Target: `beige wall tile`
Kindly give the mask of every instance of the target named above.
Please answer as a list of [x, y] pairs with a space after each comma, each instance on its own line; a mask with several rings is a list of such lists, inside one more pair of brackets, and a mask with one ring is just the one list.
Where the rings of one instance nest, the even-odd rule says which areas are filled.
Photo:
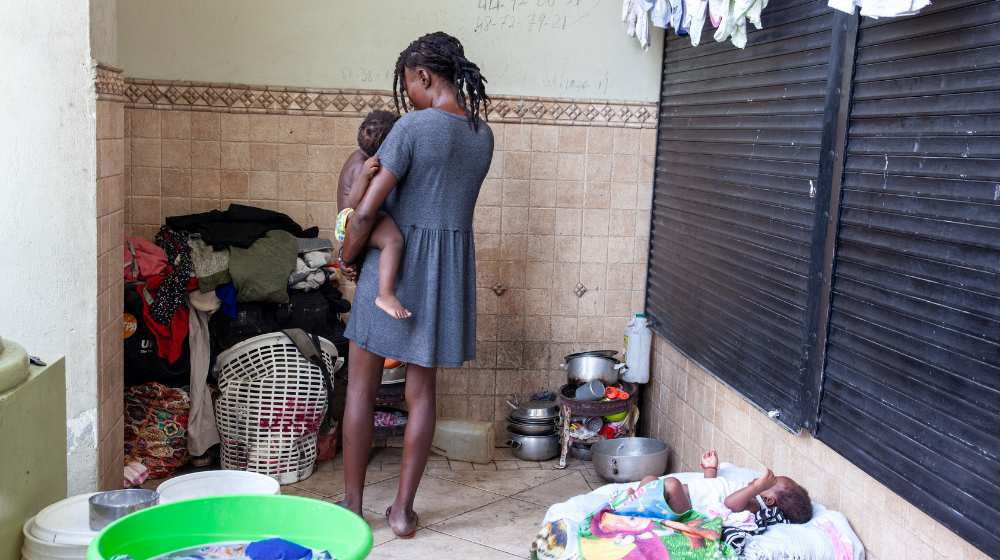
[[192, 166], [192, 155], [191, 140], [164, 139], [161, 146], [162, 164], [163, 168], [175, 168], [190, 169]]
[[278, 147], [278, 170], [282, 172], [303, 172], [308, 171], [308, 149], [306, 145], [288, 144], [280, 144]]
[[508, 179], [504, 179], [502, 189], [502, 206], [507, 207], [525, 207], [529, 206], [529, 187], [530, 183], [528, 180]]
[[220, 113], [198, 112], [193, 112], [191, 115], [191, 137], [193, 140], [208, 141], [218, 141], [221, 137]]
[[531, 180], [529, 188], [529, 206], [535, 208], [556, 208], [558, 197], [558, 183], [554, 181], [542, 180]]
[[304, 144], [308, 143], [308, 118], [304, 116], [279, 115], [279, 140], [281, 143]]
[[191, 189], [192, 197], [199, 198], [213, 198], [218, 199], [221, 195], [221, 178], [220, 171], [216, 169], [191, 169]]
[[225, 141], [220, 143], [221, 169], [226, 170], [246, 171], [250, 169], [250, 145], [246, 142], [231, 142]]
[[587, 148], [586, 150], [588, 154], [612, 154], [613, 152], [615, 130], [611, 128], [597, 127], [588, 128]]
[[180, 197], [191, 198], [191, 173], [189, 169], [163, 169], [161, 172], [161, 195], [167, 197]]
[[255, 171], [278, 171], [278, 152], [276, 144], [272, 144], [250, 143], [250, 170]]
[[249, 174], [249, 199], [255, 201], [276, 200], [279, 198], [278, 173], [271, 171], [251, 171]]
[[135, 109], [131, 111], [130, 137], [134, 138], [143, 138], [160, 139], [160, 119], [163, 111], [144, 109]]
[[215, 141], [204, 141], [196, 140], [191, 142], [191, 167], [197, 169], [219, 169], [221, 165], [221, 146], [219, 142]]
[[250, 142], [259, 143], [275, 143], [279, 141], [280, 133], [279, 115], [261, 115], [255, 114], [249, 116], [249, 138]]
[[184, 139], [186, 140], [191, 138], [192, 126], [191, 112], [187, 111], [163, 111], [161, 117], [161, 137], [164, 139]]
[[131, 161], [133, 166], [160, 168], [161, 164], [160, 153], [161, 147], [161, 143], [160, 139], [142, 138], [135, 137], [131, 139]]
[[248, 197], [248, 173], [244, 171], [223, 171], [221, 175], [221, 195], [223, 199], [241, 199], [246, 200]]
[[220, 138], [223, 142], [249, 142], [249, 115], [243, 114], [237, 114], [221, 113], [220, 129], [221, 133]]

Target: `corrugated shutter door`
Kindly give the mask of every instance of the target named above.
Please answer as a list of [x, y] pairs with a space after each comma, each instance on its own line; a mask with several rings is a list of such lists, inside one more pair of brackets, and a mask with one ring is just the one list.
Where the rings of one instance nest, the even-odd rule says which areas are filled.
[[859, 35], [828, 343], [825, 385], [817, 437], [878, 480], [992, 556], [1000, 558], [1000, 353], [1000, 67], [1000, 1], [984, 2], [938, 2], [915, 17], [863, 21]]
[[808, 408], [800, 401], [801, 385], [799, 378], [814, 202], [811, 196], [817, 180], [833, 16], [825, 1], [773, 0], [762, 13], [763, 30], [749, 30], [745, 51], [714, 40], [710, 22], [698, 47], [670, 32], [665, 48], [650, 254], [647, 311], [655, 331], [700, 365], [765, 410], [781, 410], [780, 422], [798, 428]]

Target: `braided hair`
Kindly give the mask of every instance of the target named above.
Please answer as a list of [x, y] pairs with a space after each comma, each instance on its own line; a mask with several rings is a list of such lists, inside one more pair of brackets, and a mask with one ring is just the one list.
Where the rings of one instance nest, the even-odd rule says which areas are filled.
[[403, 81], [404, 70], [424, 66], [433, 73], [453, 83], [457, 89], [456, 98], [457, 103], [466, 113], [470, 126], [478, 132], [480, 120], [480, 111], [484, 116], [489, 112], [490, 100], [486, 93], [484, 84], [488, 81], [481, 74], [478, 66], [465, 58], [464, 48], [458, 39], [443, 32], [436, 32], [424, 36], [411, 43], [400, 55], [396, 63], [393, 84], [393, 96], [397, 111], [402, 107], [404, 111], [408, 110], [404, 96], [405, 88]]
[[388, 111], [380, 110], [374, 110], [367, 116], [359, 127], [357, 140], [359, 148], [369, 157], [373, 156], [378, 150], [399, 117], [395, 114]]

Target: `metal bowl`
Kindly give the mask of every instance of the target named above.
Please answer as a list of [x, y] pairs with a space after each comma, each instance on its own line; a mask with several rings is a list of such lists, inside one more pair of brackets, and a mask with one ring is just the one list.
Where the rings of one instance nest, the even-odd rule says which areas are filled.
[[606, 480], [620, 483], [637, 481], [647, 476], [660, 476], [665, 472], [669, 453], [669, 446], [662, 441], [646, 438], [632, 437], [606, 440], [596, 443], [591, 447], [593, 464], [597, 474]]
[[547, 436], [554, 435], [556, 431], [555, 425], [551, 423], [547, 424], [534, 424], [530, 425], [510, 423], [507, 426], [507, 431], [511, 434], [533, 436]]
[[519, 404], [511, 403], [508, 399], [507, 404], [514, 410], [508, 417], [523, 420], [552, 420], [558, 418], [559, 414], [559, 405], [553, 401], [533, 401], [523, 404]]
[[555, 425], [558, 419], [556, 418], [544, 418], [540, 419], [526, 418], [520, 418], [516, 417], [512, 414], [509, 414], [506, 420], [510, 423], [528, 425]]
[[570, 444], [570, 454], [575, 458], [586, 461], [591, 461], [593, 454], [591, 447], [577, 443]]
[[383, 369], [381, 385], [390, 385], [405, 382], [406, 374], [406, 365], [405, 363], [400, 366], [390, 369]]
[[571, 359], [582, 357], [599, 357], [612, 358], [619, 353], [615, 350], [595, 350], [593, 351], [588, 351], [570, 354], [564, 357], [564, 361], [568, 363]]
[[155, 491], [140, 489], [125, 489], [99, 493], [89, 497], [89, 528], [94, 531], [99, 531], [121, 518], [136, 511], [157, 505], [159, 500], [159, 494]]

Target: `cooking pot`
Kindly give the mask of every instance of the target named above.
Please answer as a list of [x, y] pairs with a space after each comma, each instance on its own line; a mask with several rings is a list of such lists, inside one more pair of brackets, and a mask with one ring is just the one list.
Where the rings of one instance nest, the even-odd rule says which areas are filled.
[[620, 372], [628, 371], [625, 364], [616, 359], [602, 356], [580, 356], [569, 359], [566, 364], [560, 366], [568, 372], [568, 380], [570, 384], [582, 385], [598, 379], [606, 386], [616, 386]]
[[390, 369], [383, 369], [381, 385], [390, 385], [405, 382], [406, 374], [406, 365], [405, 363], [397, 367]]
[[530, 401], [523, 405], [520, 404], [515, 393], [515, 403], [511, 403], [508, 399], [506, 402], [513, 410], [509, 418], [524, 420], [550, 420], [558, 418], [559, 414], [559, 408], [558, 404], [552, 401]]
[[669, 446], [662, 441], [646, 438], [633, 437], [601, 441], [591, 446], [593, 466], [597, 474], [606, 480], [619, 483], [637, 481], [647, 476], [660, 476], [665, 472], [669, 453]]
[[527, 419], [514, 417], [513, 414], [507, 416], [507, 421], [510, 423], [528, 425], [555, 425], [557, 418], [531, 419]]
[[532, 436], [515, 434], [511, 434], [507, 443], [511, 448], [514, 455], [519, 459], [529, 461], [543, 461], [551, 459], [558, 455], [560, 450], [560, 438], [557, 434], [545, 436]]
[[568, 363], [572, 359], [580, 357], [601, 357], [612, 358], [619, 353], [615, 350], [596, 350], [592, 351], [588, 351], [570, 354], [564, 357], [564, 361]]

